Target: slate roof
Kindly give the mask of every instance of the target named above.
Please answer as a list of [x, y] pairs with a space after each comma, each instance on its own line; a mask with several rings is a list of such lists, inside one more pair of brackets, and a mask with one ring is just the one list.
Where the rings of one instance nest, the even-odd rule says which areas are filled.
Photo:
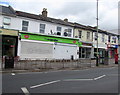
[[0, 7], [2, 10], [2, 14], [7, 15], [15, 16], [16, 15], [14, 10], [11, 6], [5, 7], [7, 6], [0, 6]]
[[68, 26], [73, 26], [71, 27], [75, 26], [73, 25], [69, 22], [65, 22], [64, 20], [56, 19], [48, 17], [45, 17], [41, 15], [38, 15], [29, 13], [18, 11], [16, 11], [16, 15], [18, 16], [25, 17], [33, 19], [45, 21], [53, 23], [60, 24]]

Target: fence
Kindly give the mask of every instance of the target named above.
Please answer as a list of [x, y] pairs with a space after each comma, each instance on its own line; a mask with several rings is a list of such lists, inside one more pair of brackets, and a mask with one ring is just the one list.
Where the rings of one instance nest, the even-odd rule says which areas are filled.
[[24, 60], [21, 60], [15, 63], [14, 66], [15, 69], [24, 69], [22, 70], [27, 69], [58, 69], [73, 68], [77, 68], [92, 67], [96, 65], [91, 61], [93, 60], [90, 59], [86, 59], [72, 60], [64, 60], [66, 59], [60, 60], [33, 60], [28, 59]]

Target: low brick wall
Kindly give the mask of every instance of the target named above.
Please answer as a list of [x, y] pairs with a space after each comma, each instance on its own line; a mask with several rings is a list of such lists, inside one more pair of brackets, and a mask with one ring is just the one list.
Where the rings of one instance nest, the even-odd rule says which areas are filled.
[[79, 68], [90, 67], [94, 67], [95, 65], [95, 64], [94, 60], [88, 59], [81, 59], [77, 60], [21, 60], [15, 63], [14, 66], [15, 69], [55, 69], [70, 68]]
[[111, 59], [109, 59], [108, 63], [111, 64], [115, 64], [115, 59], [113, 58]]

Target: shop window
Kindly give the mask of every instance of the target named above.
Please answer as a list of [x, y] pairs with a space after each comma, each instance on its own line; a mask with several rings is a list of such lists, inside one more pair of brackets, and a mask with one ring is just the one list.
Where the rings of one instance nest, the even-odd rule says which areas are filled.
[[22, 21], [22, 31], [28, 31], [28, 27], [29, 23], [28, 21]]
[[4, 16], [3, 23], [3, 27], [5, 28], [9, 28], [11, 23], [11, 18], [5, 17]]
[[44, 35], [45, 31], [45, 24], [40, 24], [40, 33], [43, 33]]

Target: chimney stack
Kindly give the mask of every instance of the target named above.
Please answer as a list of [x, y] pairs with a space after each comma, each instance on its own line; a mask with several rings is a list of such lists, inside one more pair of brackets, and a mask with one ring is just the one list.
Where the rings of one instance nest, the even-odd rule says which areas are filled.
[[42, 16], [47, 17], [47, 13], [48, 13], [46, 8], [44, 8], [43, 7]]
[[68, 19], [66, 18], [63, 20], [66, 22], [68, 22]]

